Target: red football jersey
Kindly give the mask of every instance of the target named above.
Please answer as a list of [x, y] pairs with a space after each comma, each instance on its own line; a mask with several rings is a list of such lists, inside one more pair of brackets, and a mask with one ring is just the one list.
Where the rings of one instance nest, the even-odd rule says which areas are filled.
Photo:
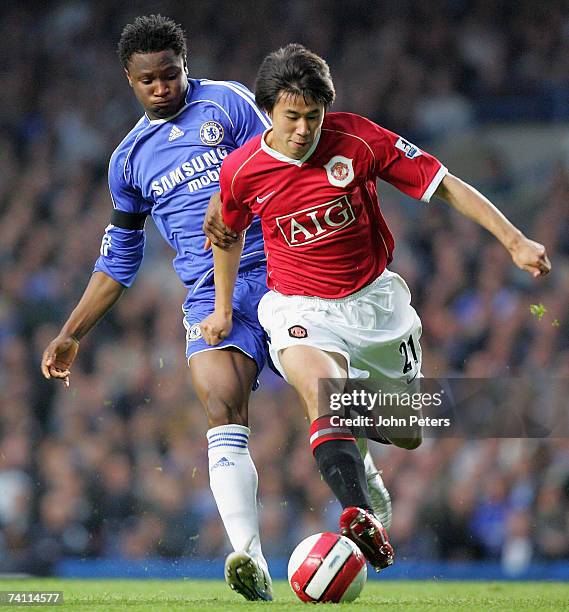
[[237, 233], [248, 227], [256, 214], [261, 218], [268, 268], [267, 283], [270, 288], [283, 294], [339, 298], [352, 294], [370, 283], [380, 275], [392, 258], [394, 241], [380, 210], [376, 187], [376, 178], [384, 179], [411, 197], [428, 202], [448, 170], [437, 160], [397, 135], [360, 116], [347, 113], [329, 113], [325, 117], [319, 138], [301, 160], [293, 160], [270, 148], [265, 141], [265, 134], [255, 137], [227, 157], [223, 162], [220, 178], [223, 221]]

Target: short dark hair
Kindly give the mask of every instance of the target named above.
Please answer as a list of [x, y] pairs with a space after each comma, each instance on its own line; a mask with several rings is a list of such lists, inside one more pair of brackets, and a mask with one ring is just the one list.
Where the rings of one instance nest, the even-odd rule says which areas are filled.
[[255, 96], [258, 106], [266, 112], [271, 112], [283, 94], [303, 96], [305, 100], [311, 99], [315, 102], [323, 104], [326, 109], [332, 104], [335, 98], [335, 91], [329, 68], [325, 60], [300, 44], [292, 43], [269, 54], [263, 61], [258, 71], [255, 86]]
[[134, 22], [125, 26], [120, 37], [117, 51], [122, 65], [125, 69], [133, 53], [152, 53], [171, 49], [178, 55], [187, 56], [185, 33], [182, 27], [170, 19], [159, 14], [153, 15], [137, 17]]

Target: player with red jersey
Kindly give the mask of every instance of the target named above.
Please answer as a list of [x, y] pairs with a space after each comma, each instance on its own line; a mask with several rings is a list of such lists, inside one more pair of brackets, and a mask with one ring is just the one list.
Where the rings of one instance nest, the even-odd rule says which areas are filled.
[[224, 221], [238, 233], [249, 226], [255, 214], [261, 217], [266, 248], [268, 252], [268, 287], [280, 294], [314, 296], [329, 299], [343, 298], [358, 291], [379, 277], [392, 258], [394, 241], [379, 208], [376, 187], [376, 178], [382, 178], [410, 196], [428, 202], [447, 172], [440, 162], [391, 132], [358, 115], [346, 113], [330, 113], [325, 116], [321, 129], [301, 159], [292, 159], [268, 146], [265, 134], [252, 139], [227, 159], [223, 167], [222, 192]]
[[[526, 238], [484, 196], [450, 173], [438, 160], [397, 135], [360, 116], [346, 113], [325, 113], [336, 95], [325, 60], [299, 45], [290, 45], [267, 56], [260, 68], [256, 84], [256, 101], [274, 121], [272, 127], [225, 158], [220, 178], [223, 221], [242, 238], [227, 250], [214, 249], [216, 297], [215, 312], [200, 324], [205, 341], [214, 345], [226, 336], [232, 328], [232, 298], [244, 231], [256, 214], [261, 218], [267, 260], [269, 292], [259, 302], [259, 319], [268, 335], [272, 360], [288, 382], [296, 388], [311, 423], [310, 442], [318, 468], [344, 508], [340, 522], [342, 532], [355, 541], [378, 571], [393, 562], [393, 552], [382, 524], [372, 515], [363, 462], [350, 429], [335, 424], [328, 403], [317, 400], [319, 391], [327, 395], [343, 390], [346, 379], [371, 377], [392, 389], [404, 391], [420, 374], [421, 356], [419, 341], [421, 325], [403, 279], [386, 268], [392, 258], [394, 242], [379, 207], [375, 181], [380, 177], [410, 196], [427, 202], [435, 194], [492, 232], [510, 252], [516, 265], [537, 277], [551, 268], [543, 246]], [[382, 435], [394, 444], [411, 449], [421, 444], [421, 430], [410, 427], [402, 438], [382, 430]]]

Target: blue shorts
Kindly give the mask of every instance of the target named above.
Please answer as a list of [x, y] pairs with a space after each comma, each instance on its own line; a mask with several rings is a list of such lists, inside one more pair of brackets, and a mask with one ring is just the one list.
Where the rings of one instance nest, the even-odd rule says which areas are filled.
[[215, 289], [213, 285], [203, 286], [195, 293], [188, 294], [183, 306], [184, 317], [183, 322], [186, 329], [186, 355], [189, 361], [195, 354], [208, 350], [214, 350], [229, 347], [234, 347], [253, 359], [257, 365], [257, 376], [261, 372], [267, 360], [268, 348], [266, 335], [258, 320], [257, 309], [259, 301], [267, 291], [266, 280], [266, 267], [264, 262], [246, 271], [239, 273], [236, 282], [233, 299], [233, 327], [229, 336], [215, 346], [208, 345], [202, 338], [199, 323], [214, 311], [215, 299]]

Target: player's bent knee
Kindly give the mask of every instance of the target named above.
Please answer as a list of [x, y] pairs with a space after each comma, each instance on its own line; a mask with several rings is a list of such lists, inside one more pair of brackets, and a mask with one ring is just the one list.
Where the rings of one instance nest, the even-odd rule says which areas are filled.
[[391, 440], [394, 445], [400, 448], [408, 450], [414, 450], [419, 447], [422, 443], [423, 439], [421, 433], [418, 433], [416, 436], [408, 438], [396, 438]]
[[331, 402], [330, 398], [332, 394], [338, 392], [338, 386], [335, 380], [320, 379], [312, 381], [308, 384], [296, 388], [306, 408], [307, 414], [311, 422], [318, 417], [326, 415], [333, 414], [331, 407]]
[[218, 397], [209, 397], [204, 406], [208, 421], [209, 428], [231, 424], [237, 424], [247, 426], [248, 420], [246, 407], [238, 403], [231, 402]]

